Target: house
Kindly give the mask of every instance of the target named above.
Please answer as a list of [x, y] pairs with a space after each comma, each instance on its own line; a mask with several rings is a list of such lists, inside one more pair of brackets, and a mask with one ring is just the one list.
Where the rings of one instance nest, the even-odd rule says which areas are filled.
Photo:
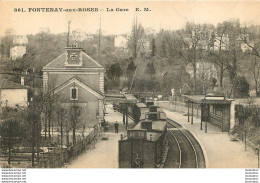
[[23, 57], [23, 56], [26, 52], [26, 46], [22, 45], [18, 45], [20, 46], [15, 46], [11, 48], [10, 49], [10, 56], [11, 60], [15, 60], [19, 58]]
[[[241, 43], [241, 48], [242, 52], [251, 52], [252, 50], [252, 48], [253, 46], [254, 48], [254, 42], [253, 41], [249, 41], [247, 45], [247, 43]], [[250, 46], [251, 46], [252, 46], [251, 48]]]
[[65, 52], [49, 63], [43, 67], [43, 89], [45, 93], [50, 92], [50, 91], [59, 96], [59, 100], [62, 104], [63, 107], [68, 109], [68, 112], [74, 106], [78, 106], [81, 112], [80, 113], [79, 120], [87, 127], [92, 127], [104, 121], [104, 68], [97, 62], [86, 54], [83, 49], [74, 45], [70, 47], [65, 48]]
[[221, 46], [221, 50], [228, 50], [229, 48], [229, 37], [227, 36], [222, 36], [222, 38], [218, 36], [215, 38], [214, 45], [214, 50], [217, 50], [215, 51], [219, 50], [219, 49]]
[[13, 44], [16, 45], [24, 45], [28, 44], [28, 39], [26, 35], [17, 35], [15, 36], [14, 36], [13, 40]]
[[[198, 61], [196, 64], [196, 77], [200, 78], [204, 78], [203, 77], [208, 80], [211, 78], [216, 78], [217, 80], [217, 70], [214, 64], [207, 62], [202, 62]], [[193, 67], [191, 63], [190, 63], [186, 66], [186, 70], [190, 75], [192, 78], [194, 75], [193, 73], [194, 71]]]
[[17, 107], [24, 108], [22, 107], [27, 107], [28, 103], [28, 87], [15, 83], [11, 81], [5, 80], [0, 80], [0, 94], [1, 108], [4, 107], [10, 107], [12, 108]]
[[205, 77], [205, 79], [210, 80], [210, 78], [217, 78], [217, 70], [214, 64], [207, 62], [198, 62], [196, 63], [197, 65], [197, 72], [196, 74], [201, 78]]
[[42, 33], [49, 34], [50, 32], [50, 31], [49, 27], [40, 27], [38, 33]]
[[114, 47], [118, 48], [122, 48], [126, 49], [127, 47], [128, 40], [126, 36], [120, 35], [116, 36], [115, 35], [114, 42]]

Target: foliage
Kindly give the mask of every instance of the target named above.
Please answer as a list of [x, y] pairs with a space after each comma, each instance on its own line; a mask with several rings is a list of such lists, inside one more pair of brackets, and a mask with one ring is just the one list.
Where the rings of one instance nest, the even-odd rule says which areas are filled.
[[156, 50], [155, 39], [153, 38], [151, 43], [151, 47], [152, 51], [151, 52], [151, 56], [154, 57], [155, 55]]
[[121, 76], [122, 72], [119, 62], [115, 63], [111, 65], [110, 66], [108, 70], [107, 69], [107, 74], [109, 78], [113, 79], [118, 78]]
[[241, 98], [250, 96], [249, 95], [249, 84], [245, 77], [238, 76], [234, 79], [233, 83], [234, 93], [234, 97]]
[[74, 105], [72, 107], [71, 105], [70, 112], [70, 119], [72, 124], [73, 136], [73, 145], [76, 144], [76, 129], [79, 123], [80, 123], [79, 118], [81, 114], [81, 107]]
[[9, 108], [5, 108], [3, 112], [3, 114], [4, 118], [2, 123], [0, 124], [1, 138], [1, 143], [4, 150], [8, 152], [8, 163], [10, 166], [11, 160], [11, 151], [14, 147], [15, 145], [19, 145], [22, 141], [25, 135], [24, 134], [24, 127], [19, 118], [15, 117], [14, 113], [16, 112], [18, 112], [13, 109]]
[[148, 62], [146, 66], [145, 73], [146, 74], [150, 76], [155, 75], [155, 71], [154, 67], [153, 62]]
[[131, 51], [133, 59], [134, 58], [136, 58], [140, 50], [141, 49], [138, 49], [140, 45], [140, 42], [143, 37], [144, 33], [144, 29], [142, 25], [137, 23], [137, 19], [135, 19], [134, 24], [132, 26], [132, 30], [130, 40], [128, 42], [128, 47]]

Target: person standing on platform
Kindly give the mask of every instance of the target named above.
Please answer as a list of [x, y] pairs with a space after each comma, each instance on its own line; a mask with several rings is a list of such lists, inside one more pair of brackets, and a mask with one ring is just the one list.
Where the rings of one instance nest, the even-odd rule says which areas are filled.
[[115, 128], [115, 133], [118, 133], [118, 129], [119, 125], [117, 121], [116, 122], [114, 126]]

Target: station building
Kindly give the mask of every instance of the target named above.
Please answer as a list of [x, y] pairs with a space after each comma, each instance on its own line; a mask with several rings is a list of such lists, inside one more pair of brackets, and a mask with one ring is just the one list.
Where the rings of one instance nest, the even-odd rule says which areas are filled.
[[83, 49], [75, 45], [70, 47], [65, 48], [65, 52], [49, 63], [43, 67], [43, 89], [45, 93], [52, 92], [56, 95], [58, 95], [58, 99], [62, 104], [62, 106], [67, 108], [68, 110], [75, 105], [80, 107], [80, 113], [79, 120], [87, 127], [92, 127], [104, 121], [104, 68], [97, 62], [85, 53]]

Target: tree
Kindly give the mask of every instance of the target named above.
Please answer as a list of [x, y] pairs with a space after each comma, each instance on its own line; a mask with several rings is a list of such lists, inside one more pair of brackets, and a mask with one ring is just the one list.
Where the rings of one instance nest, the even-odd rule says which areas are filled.
[[152, 50], [151, 52], [151, 56], [154, 57], [155, 55], [156, 50], [155, 39], [153, 38], [151, 42], [151, 46]]
[[200, 42], [203, 37], [202, 30], [202, 28], [200, 24], [196, 24], [188, 22], [186, 25], [185, 30], [179, 32], [179, 44], [182, 46], [179, 46], [179, 54], [185, 59], [186, 63], [191, 63], [191, 64], [193, 68], [193, 73], [194, 91], [196, 95], [197, 93], [197, 87], [196, 89], [197, 83], [197, 73], [196, 75], [197, 69], [197, 64], [198, 60], [201, 56], [201, 52], [202, 50], [200, 47]]
[[122, 70], [120, 66], [119, 62], [117, 62], [111, 65], [110, 66], [106, 73], [107, 73], [108, 78], [112, 81], [112, 85], [114, 86], [118, 86], [119, 84], [119, 77], [121, 76], [122, 72]]
[[229, 74], [229, 79], [232, 85], [232, 88], [234, 92], [234, 80], [237, 76], [238, 72], [239, 61], [243, 58], [243, 53], [239, 50], [234, 47], [231, 47], [229, 51], [228, 51], [226, 55], [227, 55], [226, 62], [225, 61], [225, 66]]
[[37, 102], [36, 98], [35, 96], [35, 101], [31, 102], [28, 108], [27, 116], [26, 121], [26, 137], [28, 145], [31, 147], [32, 161], [32, 167], [34, 167], [35, 153], [35, 147], [36, 149], [37, 154], [39, 153], [39, 149], [41, 141], [41, 120], [40, 116], [41, 112], [41, 104]]
[[160, 54], [161, 57], [166, 57], [167, 55], [166, 47], [166, 43], [165, 40], [163, 40], [161, 45]]
[[130, 87], [131, 84], [135, 76], [134, 75], [135, 71], [136, 73], [136, 66], [134, 62], [134, 59], [132, 57], [128, 60], [130, 60], [130, 62], [127, 67], [127, 71], [126, 72], [128, 73], [126, 73], [128, 81], [128, 86]]
[[138, 44], [139, 44], [141, 39], [142, 39], [144, 33], [144, 29], [142, 25], [137, 23], [137, 17], [136, 17], [132, 26], [132, 31], [130, 39], [128, 43], [128, 46], [131, 50], [133, 58], [136, 58], [138, 54]]
[[45, 127], [44, 132], [45, 130], [45, 141], [47, 138], [47, 131], [48, 133], [49, 141], [51, 138], [51, 125], [53, 126], [52, 122], [53, 116], [53, 111], [55, 106], [60, 99], [60, 95], [54, 93], [54, 87], [56, 86], [56, 82], [54, 79], [50, 84], [50, 81], [45, 89], [46, 90], [45, 93], [42, 93], [40, 98], [39, 101], [41, 102], [42, 106], [42, 112], [44, 113]]
[[233, 85], [234, 90], [233, 94], [234, 92], [234, 97], [241, 98], [250, 96], [249, 95], [249, 84], [245, 77], [237, 76], [238, 77], [234, 78]]
[[[68, 121], [67, 116], [68, 118], [67, 113], [68, 111], [64, 108], [61, 107], [56, 111], [58, 120], [58, 124], [60, 127], [60, 143], [59, 141], [60, 145], [61, 153], [61, 158], [63, 158], [63, 138], [64, 126], [66, 131], [68, 128]], [[60, 161], [63, 162], [63, 159]], [[67, 135], [69, 135], [68, 133]], [[67, 138], [69, 138], [68, 136]]]
[[144, 81], [143, 86], [144, 84], [144, 89], [148, 91], [154, 90], [155, 86], [154, 88], [156, 82], [155, 81], [155, 71], [154, 66], [152, 61], [149, 61], [146, 66], [144, 73], [145, 73], [145, 78], [143, 78]]
[[150, 76], [155, 75], [155, 71], [154, 67], [153, 62], [148, 62], [146, 66], [145, 73], [145, 74], [150, 75]]
[[233, 80], [237, 75], [238, 70], [239, 62], [243, 57], [243, 54], [237, 44], [238, 43], [237, 41], [240, 34], [240, 25], [239, 20], [233, 21], [224, 21], [223, 23], [219, 23], [216, 28], [216, 32], [213, 32], [211, 38], [211, 43], [213, 47], [210, 48], [212, 49], [204, 50], [208, 53], [206, 59], [209, 60], [217, 66], [218, 66], [220, 72], [219, 73], [219, 84], [220, 88], [223, 88], [223, 82], [225, 70], [227, 70], [227, 71], [229, 75], [229, 79], [232, 86], [233, 88]]
[[256, 33], [250, 32], [248, 27], [244, 26], [246, 27], [242, 28], [242, 33], [240, 37], [240, 42], [241, 40], [243, 44], [244, 42], [251, 50], [251, 51], [247, 53], [249, 53], [256, 56], [256, 57], [260, 58], [260, 54], [259, 47], [253, 43], [255, 42], [253, 41], [249, 41], [252, 40], [259, 39], [259, 34], [257, 35]]
[[79, 122], [79, 117], [81, 113], [81, 108], [78, 106], [76, 106], [75, 103], [72, 107], [71, 105], [70, 112], [70, 116], [72, 124], [73, 136], [73, 145], [76, 144], [76, 129], [80, 121]]
[[9, 35], [2, 37], [1, 42], [1, 53], [2, 57], [5, 56], [9, 58], [10, 56], [10, 50], [13, 45], [13, 37], [12, 35]]
[[214, 49], [204, 50], [208, 52], [208, 57], [206, 58], [210, 60], [219, 67], [220, 71], [220, 82], [219, 82], [221, 89], [223, 86], [223, 80], [225, 67], [224, 62], [225, 62], [224, 57], [225, 52], [228, 48], [228, 41], [225, 39], [229, 39], [225, 36], [227, 36], [227, 31], [228, 27], [227, 22], [223, 22], [225, 23], [219, 23], [217, 26], [217, 30], [215, 35], [214, 31], [211, 36], [211, 41], [213, 48]]
[[13, 147], [21, 142], [24, 136], [23, 124], [19, 120], [19, 111], [16, 109], [8, 108], [4, 108], [2, 113], [2, 117], [3, 123], [1, 123], [0, 127], [2, 142], [1, 142], [3, 146], [8, 152], [8, 164], [10, 167], [11, 161], [11, 151]]
[[255, 87], [256, 97], [258, 94], [258, 88], [259, 82], [260, 72], [260, 68], [259, 64], [260, 65], [257, 61], [256, 57], [253, 57], [256, 59], [254, 59], [252, 67], [253, 67], [253, 75], [255, 83]]

